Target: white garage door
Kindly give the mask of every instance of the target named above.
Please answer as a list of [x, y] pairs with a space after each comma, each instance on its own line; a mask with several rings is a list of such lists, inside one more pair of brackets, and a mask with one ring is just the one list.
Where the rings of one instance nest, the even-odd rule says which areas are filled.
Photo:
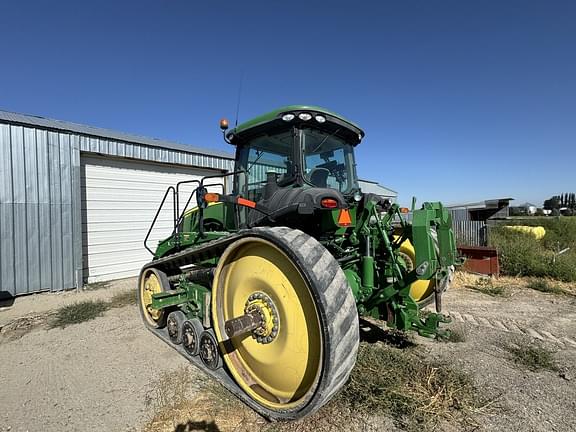
[[[82, 156], [81, 164], [84, 280], [89, 283], [136, 276], [143, 264], [151, 260], [153, 256], [144, 248], [143, 241], [157, 209], [168, 186], [175, 185], [178, 181], [200, 179], [204, 176], [217, 174], [217, 172], [164, 164], [157, 164], [125, 159], [116, 159]], [[172, 200], [168, 198], [148, 242], [149, 247], [154, 250], [159, 240], [169, 236], [173, 228], [173, 217]], [[180, 207], [184, 205], [195, 185], [185, 185], [180, 195]], [[219, 182], [216, 178], [210, 182]], [[196, 202], [192, 199], [191, 206]]]

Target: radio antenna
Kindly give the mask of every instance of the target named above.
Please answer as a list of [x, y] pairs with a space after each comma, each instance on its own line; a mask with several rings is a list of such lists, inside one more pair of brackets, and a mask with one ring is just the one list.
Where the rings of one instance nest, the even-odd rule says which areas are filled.
[[235, 127], [238, 125], [239, 113], [241, 99], [242, 87], [243, 85], [244, 71], [242, 71], [241, 74], [239, 86], [237, 102], [236, 116], [235, 123]]

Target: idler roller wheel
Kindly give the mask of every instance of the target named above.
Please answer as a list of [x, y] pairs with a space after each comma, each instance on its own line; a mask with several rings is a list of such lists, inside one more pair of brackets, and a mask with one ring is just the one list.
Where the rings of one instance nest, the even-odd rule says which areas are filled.
[[197, 319], [193, 319], [184, 321], [182, 328], [182, 344], [185, 350], [189, 355], [194, 356], [198, 355], [200, 351], [200, 338], [204, 330], [202, 323]]
[[173, 311], [168, 315], [167, 322], [167, 328], [168, 334], [172, 343], [176, 344], [180, 344], [182, 341], [182, 326], [186, 319], [184, 313], [180, 311]]
[[202, 361], [209, 369], [214, 370], [219, 369], [222, 365], [222, 360], [219, 352], [218, 345], [216, 338], [212, 330], [206, 330], [201, 333], [200, 339], [200, 349], [199, 354]]

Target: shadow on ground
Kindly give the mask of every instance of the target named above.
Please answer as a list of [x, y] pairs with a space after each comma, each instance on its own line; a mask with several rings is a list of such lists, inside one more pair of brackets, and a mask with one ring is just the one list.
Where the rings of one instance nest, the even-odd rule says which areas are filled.
[[220, 432], [220, 430], [214, 421], [210, 422], [204, 421], [193, 422], [195, 421], [190, 421], [186, 423], [179, 424], [175, 427], [174, 432], [191, 432], [195, 431], [216, 432]]
[[374, 323], [361, 319], [360, 326], [360, 340], [369, 343], [383, 342], [387, 345], [400, 349], [413, 347], [416, 345], [407, 333], [406, 333], [391, 329], [383, 329]]
[[0, 291], [0, 307], [11, 307], [14, 303], [15, 299], [16, 298], [12, 296], [10, 292], [4, 291]]

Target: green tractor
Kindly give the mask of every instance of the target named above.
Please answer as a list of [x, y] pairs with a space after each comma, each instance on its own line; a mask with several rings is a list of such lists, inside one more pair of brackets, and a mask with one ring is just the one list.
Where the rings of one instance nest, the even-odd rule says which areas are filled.
[[[179, 201], [182, 182], [167, 190], [160, 208], [171, 196], [174, 202], [174, 229], [171, 236], [158, 244], [152, 261], [143, 267], [139, 279], [139, 307], [146, 326], [263, 416], [277, 420], [296, 419], [317, 411], [344, 385], [354, 365], [359, 342], [359, 317], [384, 321], [391, 328], [415, 331], [431, 338], [439, 333], [441, 295], [448, 287], [457, 255], [450, 216], [440, 203], [424, 203], [420, 209], [412, 209], [411, 223], [404, 219], [405, 210], [377, 195], [362, 193], [359, 187], [353, 150], [364, 138], [364, 132], [355, 124], [323, 108], [308, 106], [288, 106], [258, 117], [229, 130], [226, 120], [220, 121], [225, 140], [236, 147], [235, 171], [224, 175], [233, 181], [233, 193], [226, 195], [222, 175], [201, 179], [183, 207]], [[435, 300], [438, 311], [421, 318], [420, 307]], [[195, 197], [196, 207], [187, 208]]]

